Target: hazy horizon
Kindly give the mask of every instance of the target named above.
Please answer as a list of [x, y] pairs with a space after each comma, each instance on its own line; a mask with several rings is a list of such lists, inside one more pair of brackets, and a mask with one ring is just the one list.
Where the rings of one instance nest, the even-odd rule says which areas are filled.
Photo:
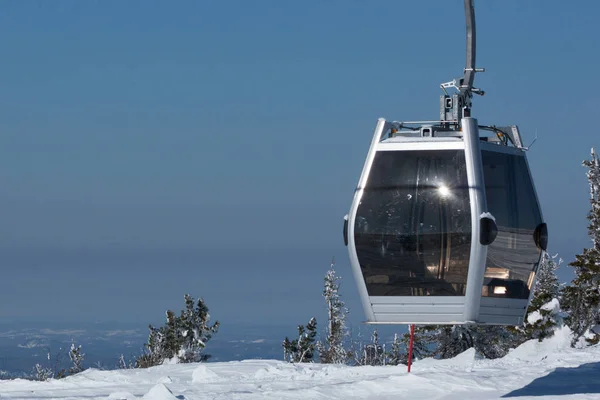
[[[215, 317], [224, 321], [274, 320], [297, 325], [323, 312], [322, 281], [333, 255], [342, 281], [342, 293], [356, 322], [364, 319], [342, 238], [342, 228], [377, 119], [414, 120], [438, 118], [440, 84], [463, 74], [465, 33], [463, 1], [350, 3], [309, 1], [300, 3], [228, 1], [209, 3], [191, 1], [41, 2], [27, 0], [5, 3], [0, 18], [4, 62], [0, 63], [0, 106], [2, 121], [0, 156], [0, 199], [4, 229], [0, 230], [0, 321], [21, 318], [82, 321], [123, 320], [155, 321], [169, 308], [180, 310], [185, 292], [205, 299]], [[474, 82], [487, 93], [474, 99], [473, 116], [488, 125], [519, 125], [526, 144], [539, 137], [527, 155], [549, 231], [549, 253], [558, 253], [566, 261], [558, 276], [565, 281], [571, 276], [566, 264], [591, 243], [587, 237], [588, 185], [581, 162], [600, 141], [595, 128], [586, 122], [597, 113], [600, 82], [596, 77], [599, 2], [569, 8], [561, 1], [529, 2], [477, 2], [477, 66], [487, 68]]]

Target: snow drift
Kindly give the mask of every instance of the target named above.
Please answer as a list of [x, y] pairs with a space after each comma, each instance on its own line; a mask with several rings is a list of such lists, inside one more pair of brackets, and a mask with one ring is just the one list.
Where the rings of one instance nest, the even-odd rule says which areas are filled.
[[570, 330], [562, 327], [553, 337], [542, 342], [528, 341], [501, 359], [491, 360], [481, 359], [472, 348], [452, 359], [444, 360], [423, 359], [414, 363], [412, 374], [407, 374], [405, 366], [354, 367], [319, 364], [292, 364], [275, 360], [253, 360], [213, 363], [165, 365], [144, 369], [105, 371], [90, 369], [65, 379], [45, 382], [33, 382], [24, 380], [0, 381], [0, 399], [132, 399], [172, 400], [177, 399], [304, 399], [492, 399], [516, 397], [534, 398], [570, 395], [569, 399], [583, 399], [600, 398], [600, 346], [578, 349], [570, 348]]

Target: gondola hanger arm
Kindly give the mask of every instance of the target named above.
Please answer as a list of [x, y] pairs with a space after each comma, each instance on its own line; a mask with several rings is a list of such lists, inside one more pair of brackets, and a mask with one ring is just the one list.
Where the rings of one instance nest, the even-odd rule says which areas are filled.
[[[440, 86], [445, 95], [445, 99], [441, 103], [442, 108], [440, 114], [443, 120], [455, 120], [460, 121], [464, 117], [469, 117], [472, 104], [472, 98], [473, 94], [484, 95], [484, 91], [478, 88], [473, 87], [474, 78], [477, 72], [484, 72], [485, 68], [476, 68], [476, 30], [473, 0], [464, 0], [466, 27], [466, 65], [463, 71], [463, 77], [447, 82], [441, 84]], [[455, 88], [458, 92], [455, 99], [452, 98], [446, 89]], [[453, 118], [448, 118], [451, 114]]]

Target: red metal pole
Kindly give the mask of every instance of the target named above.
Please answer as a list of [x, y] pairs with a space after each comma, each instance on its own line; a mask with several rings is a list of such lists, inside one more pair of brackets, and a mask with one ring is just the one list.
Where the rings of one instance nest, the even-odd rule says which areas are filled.
[[413, 323], [410, 328], [410, 340], [409, 344], [408, 363], [408, 372], [409, 374], [411, 370], [412, 358], [413, 348], [414, 336], [414, 332], [415, 326]]

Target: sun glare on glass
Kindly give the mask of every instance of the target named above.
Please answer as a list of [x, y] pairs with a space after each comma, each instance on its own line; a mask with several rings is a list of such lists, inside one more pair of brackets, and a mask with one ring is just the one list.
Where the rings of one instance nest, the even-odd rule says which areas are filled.
[[447, 186], [443, 185], [438, 188], [438, 192], [441, 197], [448, 197], [450, 194], [450, 190]]

